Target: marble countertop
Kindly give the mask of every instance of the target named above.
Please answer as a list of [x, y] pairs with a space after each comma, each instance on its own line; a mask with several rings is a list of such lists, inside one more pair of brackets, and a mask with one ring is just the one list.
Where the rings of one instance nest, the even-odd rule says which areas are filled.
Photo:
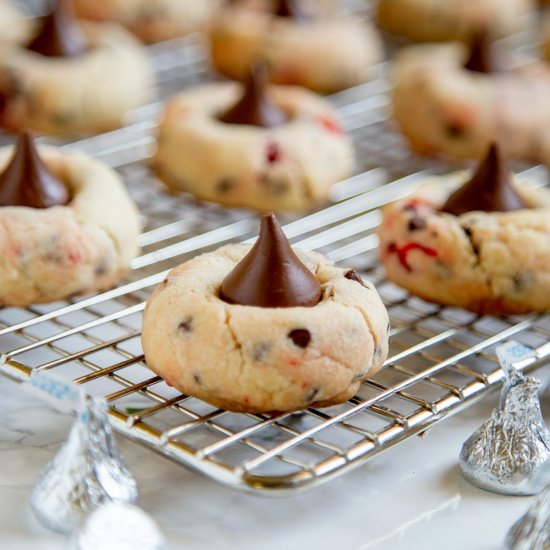
[[[156, 519], [166, 538], [170, 549], [293, 549], [309, 547], [318, 550], [341, 548], [360, 550], [440, 549], [453, 550], [500, 550], [506, 533], [512, 523], [526, 511], [533, 497], [507, 497], [484, 492], [470, 485], [462, 478], [457, 466], [457, 459], [462, 443], [487, 417], [495, 403], [496, 395], [485, 401], [434, 427], [426, 437], [414, 437], [394, 449], [338, 479], [310, 492], [291, 497], [271, 498], [249, 496], [226, 489], [128, 440], [118, 437], [120, 450], [138, 482], [141, 496], [140, 505]], [[29, 509], [28, 498], [37, 475], [53, 456], [68, 433], [73, 418], [53, 411], [37, 399], [27, 395], [13, 382], [0, 378], [0, 549], [51, 550], [65, 548], [66, 538], [50, 532], [40, 525]]]

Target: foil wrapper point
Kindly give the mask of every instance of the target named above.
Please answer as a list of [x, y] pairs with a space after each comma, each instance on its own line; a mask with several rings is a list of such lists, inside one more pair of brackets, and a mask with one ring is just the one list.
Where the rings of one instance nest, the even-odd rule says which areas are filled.
[[55, 457], [40, 475], [34, 487], [30, 501], [31, 506], [36, 515], [45, 525], [53, 530], [64, 533], [70, 533], [80, 524], [85, 516], [103, 504], [111, 501], [124, 502], [133, 502], [138, 496], [136, 482], [123, 462], [117, 449], [112, 430], [107, 417], [107, 407], [104, 400], [91, 398], [85, 401], [66, 442]]
[[540, 383], [536, 378], [526, 377], [514, 369], [510, 369], [507, 381], [503, 389], [498, 407], [492, 412], [491, 416], [464, 444], [460, 454], [459, 465], [465, 478], [475, 485], [483, 489], [499, 493], [513, 495], [530, 495], [539, 493], [544, 487], [542, 472], [550, 455], [550, 433], [546, 427], [542, 416], [538, 394]]
[[511, 528], [506, 538], [505, 545], [508, 550], [550, 550], [550, 484], [535, 499], [532, 505], [524, 516], [521, 517]]
[[138, 507], [130, 504], [112, 502], [101, 506], [88, 517], [82, 526], [71, 538], [69, 545], [69, 550], [162, 550], [165, 546], [164, 537], [153, 519]]

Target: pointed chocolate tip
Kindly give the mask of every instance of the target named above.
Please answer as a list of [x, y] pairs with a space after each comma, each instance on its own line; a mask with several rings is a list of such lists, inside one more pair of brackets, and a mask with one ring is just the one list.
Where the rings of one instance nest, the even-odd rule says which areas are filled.
[[79, 27], [76, 19], [71, 9], [66, 0], [58, 0], [54, 5], [52, 10], [49, 14], [42, 18], [42, 23], [38, 32], [32, 40], [27, 46], [28, 50], [50, 57], [74, 57], [80, 55], [86, 51], [87, 47], [86, 40]]
[[528, 207], [524, 200], [512, 185], [510, 175], [501, 148], [496, 142], [492, 142], [485, 156], [469, 181], [451, 195], [440, 210], [456, 215], [460, 215], [471, 211], [502, 212], [519, 210]]
[[301, 261], [291, 247], [275, 216], [272, 212], [262, 214], [259, 237], [250, 251], [243, 259], [229, 274], [223, 282], [220, 291], [221, 299], [232, 304], [270, 308], [295, 307], [313, 307], [321, 300], [321, 287], [315, 276]]
[[24, 206], [36, 208], [47, 208], [53, 206], [66, 204], [70, 198], [67, 188], [54, 174], [50, 172], [41, 160], [35, 145], [33, 134], [27, 131], [23, 131], [18, 134], [12, 159], [0, 175], [0, 206]]
[[464, 68], [470, 71], [488, 74], [501, 70], [500, 64], [493, 50], [493, 46], [490, 34], [485, 30], [474, 32], [470, 39], [468, 59], [464, 65]]
[[293, 18], [299, 21], [307, 21], [311, 19], [312, 15], [309, 9], [305, 5], [303, 0], [278, 0], [274, 13], [277, 17], [288, 17]]
[[277, 105], [270, 100], [268, 94], [268, 70], [266, 64], [261, 62], [256, 62], [251, 65], [248, 77], [244, 86], [244, 91], [241, 97], [235, 105], [231, 107], [219, 117], [219, 121], [229, 124], [252, 125], [267, 128], [279, 126], [285, 123], [288, 119], [286, 113]]

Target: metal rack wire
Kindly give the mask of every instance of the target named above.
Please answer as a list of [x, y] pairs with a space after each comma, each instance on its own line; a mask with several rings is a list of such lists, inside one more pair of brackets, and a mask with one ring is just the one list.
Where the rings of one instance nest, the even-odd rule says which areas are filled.
[[[356, 397], [339, 406], [276, 416], [230, 413], [176, 392], [146, 368], [140, 342], [141, 313], [148, 296], [170, 268], [188, 258], [228, 242], [250, 239], [256, 234], [257, 220], [251, 213], [198, 203], [186, 196], [170, 196], [151, 174], [145, 162], [152, 152], [154, 125], [161, 103], [154, 103], [132, 113], [128, 127], [63, 146], [80, 148], [110, 164], [123, 175], [143, 215], [142, 254], [133, 262], [131, 272], [123, 285], [102, 294], [26, 308], [0, 308], [0, 372], [18, 381], [26, 380], [33, 371], [50, 370], [82, 385], [88, 394], [104, 396], [110, 405], [110, 418], [116, 430], [158, 452], [227, 485], [255, 493], [278, 494], [309, 488], [335, 477], [427, 428], [483, 396], [504, 378], [494, 354], [495, 345], [511, 337], [538, 349], [538, 356], [525, 366], [535, 366], [550, 353], [550, 314], [507, 318], [480, 317], [456, 308], [444, 308], [418, 300], [385, 280], [377, 265], [375, 229], [380, 219], [379, 207], [410, 191], [426, 171], [443, 169], [439, 164], [412, 157], [387, 117], [388, 85], [381, 65], [379, 79], [331, 97], [354, 138], [360, 161], [357, 175], [334, 187], [330, 206], [302, 218], [282, 217], [286, 233], [295, 245], [322, 251], [333, 260], [357, 269], [376, 283], [389, 311], [392, 324], [391, 351], [384, 370], [372, 380], [364, 382]], [[206, 68], [204, 46], [195, 37], [152, 48], [160, 83], [159, 100], [179, 88], [213, 78]], [[541, 183], [545, 171], [538, 166], [526, 172]]]

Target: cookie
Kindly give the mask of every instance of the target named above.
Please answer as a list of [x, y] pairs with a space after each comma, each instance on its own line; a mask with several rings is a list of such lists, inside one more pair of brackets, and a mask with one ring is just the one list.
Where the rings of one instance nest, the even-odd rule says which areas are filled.
[[101, 21], [113, 21], [123, 25], [148, 44], [174, 38], [194, 32], [205, 31], [213, 12], [221, 5], [223, 0], [95, 0], [70, 0], [76, 13], [80, 17]]
[[138, 213], [117, 174], [99, 162], [80, 153], [62, 151], [52, 147], [41, 147], [39, 151], [41, 161], [28, 134], [21, 134], [15, 154], [12, 147], [3, 147], [0, 153], [0, 305], [25, 307], [32, 303], [51, 302], [77, 294], [107, 289], [119, 281], [128, 270], [131, 260], [137, 255]]
[[[149, 298], [143, 320], [142, 343], [148, 366], [181, 392], [197, 397], [218, 407], [243, 412], [293, 411], [312, 406], [327, 406], [345, 401], [355, 394], [362, 380], [381, 370], [388, 351], [388, 315], [372, 283], [362, 281], [354, 271], [334, 267], [324, 256], [312, 252], [296, 251], [297, 257], [289, 259], [280, 242], [265, 245], [266, 234], [274, 232], [285, 238], [272, 216], [263, 216], [260, 237], [254, 248], [246, 245], [229, 245], [195, 258], [175, 268]], [[291, 300], [279, 307], [279, 284], [282, 279], [292, 286], [293, 298], [308, 296], [299, 307]], [[290, 280], [269, 262], [269, 271], [262, 265], [251, 266], [250, 261], [258, 263], [281, 252], [284, 257]], [[242, 305], [231, 300], [235, 296], [239, 299], [245, 292], [248, 303], [261, 305]], [[267, 273], [276, 278], [275, 282], [261, 280]], [[245, 277], [238, 269], [248, 261]], [[289, 288], [282, 293], [288, 298]]]
[[458, 158], [480, 158], [487, 143], [494, 139], [500, 139], [509, 156], [515, 159], [537, 162], [544, 160], [544, 143], [550, 118], [550, 105], [547, 100], [550, 90], [550, 65], [532, 60], [519, 65], [508, 64], [505, 69], [492, 72], [465, 69], [465, 63], [473, 60], [465, 46], [457, 44], [442, 45], [421, 45], [406, 49], [398, 58], [393, 75], [394, 87], [392, 101], [394, 117], [414, 151], [423, 154], [441, 153]]
[[[272, 86], [261, 92], [262, 98], [257, 93], [265, 85], [252, 82], [252, 76], [244, 90], [238, 83], [217, 83], [199, 87], [175, 96], [167, 105], [158, 132], [158, 147], [153, 159], [153, 166], [158, 176], [170, 189], [188, 192], [203, 200], [217, 202], [226, 206], [241, 206], [261, 210], [307, 210], [326, 201], [330, 187], [351, 174], [353, 167], [353, 149], [350, 139], [344, 134], [336, 114], [329, 104], [321, 98], [303, 88]], [[220, 120], [220, 116], [233, 106], [246, 118], [246, 113], [265, 112], [265, 104], [268, 99], [271, 105], [271, 114], [275, 108], [282, 112], [283, 119], [276, 126], [264, 127], [256, 121]], [[246, 104], [253, 93], [262, 105], [258, 108]]]
[[26, 39], [31, 31], [31, 23], [19, 9], [17, 5], [12, 2], [12, 0], [0, 0], [0, 43], [5, 42], [15, 42], [20, 43]]
[[338, 17], [313, 17], [301, 22], [290, 16], [274, 15], [270, 10], [249, 8], [237, 2], [219, 10], [212, 23], [210, 34], [212, 50], [212, 59], [215, 69], [233, 79], [244, 80], [252, 63], [258, 59], [266, 60], [270, 68], [272, 82], [277, 84], [300, 85], [321, 93], [331, 93], [363, 83], [373, 75], [373, 66], [382, 60], [381, 42], [375, 30], [369, 23]]
[[487, 30], [494, 36], [505, 36], [527, 28], [534, 6], [533, 0], [379, 0], [377, 7], [377, 19], [380, 26], [392, 34], [416, 41], [429, 41], [438, 42], [458, 40], [467, 41], [471, 35], [481, 29]]
[[[27, 47], [14, 44], [0, 44], [0, 125], [10, 129], [31, 128], [43, 133], [57, 135], [71, 135], [103, 132], [120, 126], [127, 112], [144, 103], [149, 96], [152, 84], [152, 72], [146, 51], [127, 31], [115, 25], [90, 23], [82, 26], [83, 36], [61, 7], [65, 4], [60, 3], [58, 8], [45, 18], [38, 33]], [[61, 29], [66, 33], [59, 36], [53, 35]]]
[[[511, 177], [508, 189], [503, 193], [501, 189], [491, 188], [489, 194], [483, 190], [461, 185], [472, 180], [467, 172], [430, 178], [411, 196], [396, 202], [385, 209], [382, 223], [379, 229], [381, 263], [386, 267], [388, 278], [417, 296], [436, 303], [462, 307], [478, 313], [515, 314], [550, 310], [550, 191]], [[502, 175], [502, 170], [495, 168], [494, 150], [476, 172], [476, 178], [484, 177], [489, 173]], [[482, 211], [488, 204], [473, 204], [486, 199], [494, 201], [495, 197], [506, 202], [498, 207], [506, 211]], [[473, 203], [467, 209], [464, 205], [464, 189], [468, 190], [469, 200]]]

